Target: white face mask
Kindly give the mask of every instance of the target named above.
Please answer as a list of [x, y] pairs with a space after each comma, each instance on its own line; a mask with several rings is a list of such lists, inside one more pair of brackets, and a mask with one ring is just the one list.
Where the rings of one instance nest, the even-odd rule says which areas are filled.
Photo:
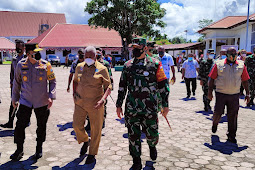
[[212, 59], [214, 58], [214, 55], [208, 55], [210, 56], [207, 58]]
[[95, 62], [96, 61], [90, 58], [86, 58], [85, 61], [85, 63], [89, 66], [93, 65]]
[[241, 54], [242, 57], [246, 57], [246, 54]]

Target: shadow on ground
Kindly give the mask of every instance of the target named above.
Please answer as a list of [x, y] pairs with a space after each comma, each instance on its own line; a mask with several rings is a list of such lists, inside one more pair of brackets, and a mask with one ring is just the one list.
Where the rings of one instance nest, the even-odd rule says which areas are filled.
[[187, 101], [194, 100], [198, 100], [194, 97], [189, 97], [191, 98], [183, 98], [179, 100]]
[[[222, 116], [220, 121], [218, 122], [221, 123], [228, 122], [227, 117], [225, 114], [224, 116]], [[210, 118], [207, 117], [207, 119], [213, 121], [213, 116]]]
[[14, 130], [4, 130], [0, 129], [0, 137], [9, 137], [14, 136]]
[[86, 165], [87, 164], [80, 165], [80, 164], [84, 159], [87, 155], [84, 155], [84, 156], [77, 158], [70, 162], [66, 165], [63, 167], [56, 166], [52, 167], [52, 170], [67, 170], [65, 169], [72, 170], [91, 170], [95, 167], [96, 163], [96, 160], [94, 163]]
[[59, 129], [59, 131], [63, 131], [70, 128], [73, 128], [72, 123], [74, 122], [69, 122], [63, 125], [59, 124], [57, 126]]
[[143, 170], [155, 170], [154, 166], [153, 165], [157, 162], [147, 161], [146, 160], [145, 168], [144, 166]]
[[209, 116], [214, 113], [212, 112], [214, 111], [196, 111], [196, 113], [206, 115], [204, 116]]
[[12, 161], [12, 160], [5, 163], [0, 166], [0, 169], [2, 170], [2, 169], [4, 170], [7, 169], [5, 170], [10, 169], [30, 169], [28, 170], [36, 169], [39, 167], [37, 166], [31, 166], [37, 162], [36, 158], [35, 160], [31, 155], [27, 160], [21, 161]]
[[240, 108], [247, 109], [255, 110], [255, 105], [251, 106], [253, 107], [249, 107], [245, 106], [247, 107], [241, 106], [240, 107]]
[[120, 122], [121, 124], [125, 124], [125, 119], [124, 118], [120, 119], [114, 119]]
[[225, 142], [220, 142], [219, 137], [216, 135], [212, 135], [211, 138], [211, 144], [207, 143], [204, 143], [204, 145], [213, 150], [219, 151], [220, 152], [224, 154], [230, 155], [234, 152], [240, 152], [248, 148], [248, 146], [246, 146], [238, 147], [238, 145], [234, 143], [228, 142], [229, 141]]

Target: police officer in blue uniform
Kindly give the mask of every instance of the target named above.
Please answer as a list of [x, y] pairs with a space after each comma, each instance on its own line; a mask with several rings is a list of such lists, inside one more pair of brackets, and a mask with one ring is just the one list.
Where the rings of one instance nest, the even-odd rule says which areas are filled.
[[[19, 61], [23, 58], [27, 56], [24, 55], [25, 46], [24, 42], [21, 40], [17, 40], [15, 41], [16, 45], [16, 49], [17, 55], [13, 57], [11, 66], [10, 77], [10, 83], [11, 91], [12, 91], [14, 75], [16, 66]], [[0, 125], [1, 127], [6, 128], [13, 128], [13, 123], [15, 115], [17, 109], [14, 109], [12, 105], [12, 102], [9, 109], [9, 119], [7, 123], [3, 124]]]
[[31, 115], [33, 109], [37, 120], [37, 131], [36, 129], [37, 136], [36, 140], [37, 140], [36, 152], [34, 156], [35, 159], [39, 159], [42, 155], [42, 145], [45, 140], [46, 136], [46, 125], [50, 111], [53, 101], [56, 97], [56, 81], [55, 76], [50, 63], [45, 60], [41, 59], [40, 51], [43, 50], [35, 46], [35, 44], [26, 44], [27, 58], [22, 59], [17, 65], [15, 70], [13, 86], [12, 97], [12, 104], [15, 109], [18, 105], [19, 101], [19, 108], [17, 116], [17, 121], [14, 133], [14, 141], [17, 145], [17, 149], [14, 154], [10, 155], [10, 159], [14, 160], [18, 160], [22, 158], [23, 154], [23, 145], [25, 138], [25, 129], [30, 120]]

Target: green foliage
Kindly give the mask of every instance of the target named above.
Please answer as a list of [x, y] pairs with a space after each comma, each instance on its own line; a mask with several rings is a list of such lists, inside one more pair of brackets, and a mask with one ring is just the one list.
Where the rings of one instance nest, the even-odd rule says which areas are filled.
[[179, 44], [186, 43], [186, 39], [184, 37], [180, 36], [175, 36], [177, 37], [172, 38], [170, 42], [174, 44]]
[[162, 40], [158, 40], [157, 39], [156, 44], [160, 45], [164, 45], [173, 44], [166, 39], [160, 39]]
[[213, 20], [209, 19], [203, 19], [198, 21], [199, 27], [201, 29], [210, 25], [213, 23]]
[[[132, 35], [141, 35], [145, 34], [151, 36], [153, 36], [159, 32], [158, 30], [154, 30], [155, 26], [161, 27], [165, 27], [166, 24], [160, 19], [166, 14], [165, 9], [159, 7], [161, 5], [154, 0], [93, 0], [89, 2], [84, 10], [93, 16], [89, 19], [89, 25], [100, 26], [102, 27], [116, 30], [121, 36], [123, 41], [123, 45], [132, 43]], [[127, 41], [127, 43], [124, 42]]]

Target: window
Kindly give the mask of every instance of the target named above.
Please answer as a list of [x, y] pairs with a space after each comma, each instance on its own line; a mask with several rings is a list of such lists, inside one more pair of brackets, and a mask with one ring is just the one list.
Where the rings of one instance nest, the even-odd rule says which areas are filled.
[[71, 53], [71, 50], [63, 50], [63, 56], [66, 56]]
[[46, 55], [51, 54], [55, 54], [55, 50], [46, 50]]
[[118, 51], [111, 51], [111, 54], [118, 54]]
[[255, 24], [253, 24], [252, 27], [251, 40], [251, 52], [253, 52], [253, 50], [255, 47]]

